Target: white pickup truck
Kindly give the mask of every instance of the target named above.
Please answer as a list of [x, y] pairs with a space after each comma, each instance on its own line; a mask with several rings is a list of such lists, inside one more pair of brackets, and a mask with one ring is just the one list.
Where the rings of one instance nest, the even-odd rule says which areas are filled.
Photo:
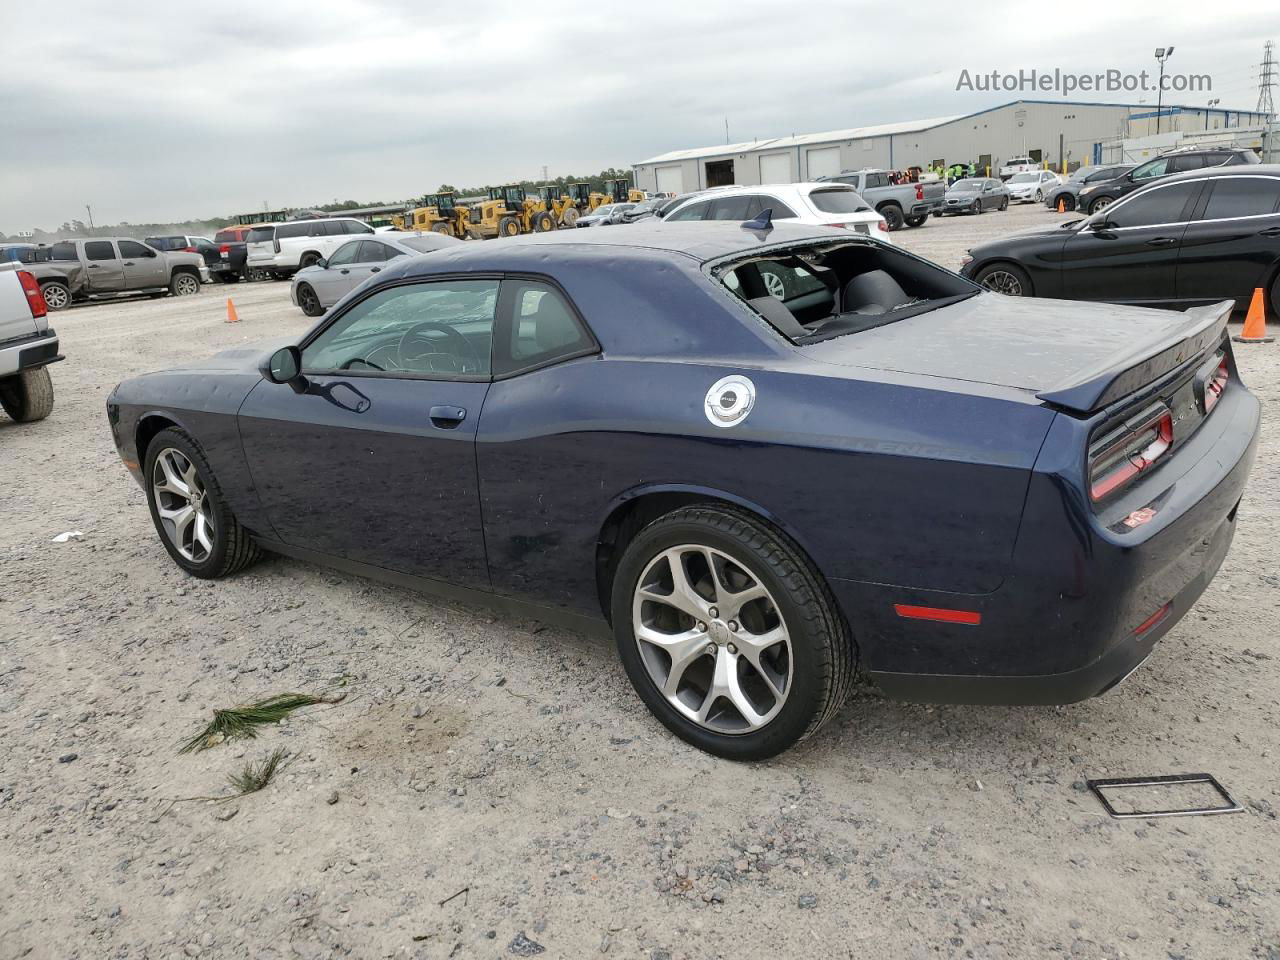
[[27, 270], [0, 272], [0, 406], [9, 417], [18, 422], [29, 422], [46, 418], [52, 410], [54, 397], [48, 365], [64, 358], [58, 353], [59, 341], [55, 331], [48, 326], [46, 305], [37, 279]]

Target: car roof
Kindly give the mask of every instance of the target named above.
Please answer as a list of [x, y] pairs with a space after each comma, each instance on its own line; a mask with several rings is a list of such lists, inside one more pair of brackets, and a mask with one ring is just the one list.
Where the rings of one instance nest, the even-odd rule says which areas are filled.
[[[453, 265], [474, 265], [476, 269], [485, 269], [484, 262], [496, 258], [503, 252], [528, 247], [555, 247], [582, 252], [596, 250], [613, 257], [624, 251], [657, 251], [705, 262], [738, 253], [745, 253], [763, 245], [833, 239], [876, 243], [867, 237], [837, 228], [778, 222], [768, 231], [745, 230], [738, 221], [667, 222], [644, 220], [624, 228], [605, 230], [569, 230], [530, 234], [450, 247], [444, 254]], [[434, 256], [425, 260], [424, 271], [444, 261]]]
[[1165, 184], [1208, 177], [1212, 178], [1236, 176], [1261, 176], [1280, 177], [1280, 164], [1236, 164], [1200, 168], [1173, 174], [1158, 178], [1153, 178], [1153, 183]]

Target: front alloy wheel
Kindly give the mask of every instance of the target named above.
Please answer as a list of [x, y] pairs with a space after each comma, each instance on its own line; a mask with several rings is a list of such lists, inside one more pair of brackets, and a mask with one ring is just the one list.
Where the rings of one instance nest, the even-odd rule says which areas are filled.
[[174, 448], [166, 448], [155, 458], [152, 475], [152, 487], [158, 516], [165, 536], [182, 557], [196, 564], [207, 561], [214, 548], [215, 528], [204, 483], [195, 465], [181, 451]]

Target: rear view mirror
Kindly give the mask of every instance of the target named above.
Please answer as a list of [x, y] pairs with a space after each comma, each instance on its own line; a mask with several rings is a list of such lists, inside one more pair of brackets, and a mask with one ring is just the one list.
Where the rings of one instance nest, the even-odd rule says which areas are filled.
[[264, 360], [258, 369], [265, 380], [278, 384], [288, 384], [300, 393], [305, 387], [305, 379], [301, 374], [301, 354], [297, 345], [288, 345], [277, 350]]

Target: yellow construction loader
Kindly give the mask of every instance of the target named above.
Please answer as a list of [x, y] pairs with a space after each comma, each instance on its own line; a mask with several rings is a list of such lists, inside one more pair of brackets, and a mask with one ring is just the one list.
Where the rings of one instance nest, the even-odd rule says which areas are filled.
[[630, 181], [625, 179], [605, 180], [605, 191], [609, 198], [608, 202], [614, 202], [618, 203], [627, 202], [637, 203], [647, 199], [644, 191], [629, 187]]
[[464, 239], [468, 234], [470, 212], [468, 207], [456, 205], [455, 195], [451, 192], [424, 196], [419, 202], [419, 206], [407, 211], [403, 214], [392, 217], [393, 222], [400, 230], [436, 232]]
[[574, 198], [562, 188], [554, 186], [544, 186], [538, 188], [539, 196], [546, 209], [551, 213], [554, 219], [560, 226], [571, 227], [575, 225], [580, 213]]
[[525, 233], [550, 231], [556, 228], [555, 219], [542, 200], [528, 197], [521, 185], [508, 185], [489, 189], [489, 198], [472, 207], [470, 235], [477, 238], [509, 237]]

